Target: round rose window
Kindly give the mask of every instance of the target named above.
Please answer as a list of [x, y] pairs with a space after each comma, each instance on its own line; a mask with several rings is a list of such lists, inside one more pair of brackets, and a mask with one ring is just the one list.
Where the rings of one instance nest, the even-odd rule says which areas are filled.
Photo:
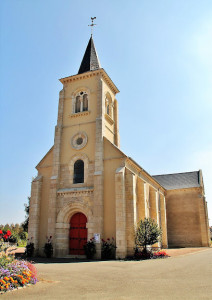
[[73, 136], [71, 140], [71, 144], [73, 148], [78, 150], [83, 148], [87, 143], [87, 136], [85, 132], [79, 132]]

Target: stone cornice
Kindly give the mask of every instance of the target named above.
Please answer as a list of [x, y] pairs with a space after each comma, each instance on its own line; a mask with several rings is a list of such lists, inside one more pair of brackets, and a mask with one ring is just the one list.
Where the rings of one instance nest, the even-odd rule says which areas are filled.
[[89, 195], [93, 193], [94, 189], [93, 187], [81, 187], [77, 188], [66, 188], [57, 190], [57, 194], [63, 196], [68, 194], [74, 197], [81, 196]]
[[73, 113], [69, 115], [69, 118], [75, 118], [81, 116], [89, 115], [90, 113], [90, 111], [82, 111], [84, 112]]
[[202, 196], [198, 198], [200, 198], [204, 197], [203, 191], [203, 187], [199, 186], [201, 187], [193, 187], [183, 188], [177, 189], [165, 190], [167, 191], [167, 195], [172, 194], [173, 192], [173, 194], [177, 193], [181, 193], [184, 192], [182, 193], [189, 192], [187, 193], [192, 192], [199, 192], [201, 195]]
[[126, 160], [126, 167], [132, 166], [137, 172], [136, 176], [137, 175], [140, 178], [144, 180], [152, 186], [155, 190], [159, 190], [159, 192], [163, 194], [166, 190], [166, 189], [159, 184], [153, 177], [140, 166], [131, 158], [129, 156]]
[[101, 75], [102, 77], [111, 89], [115, 95], [116, 94], [120, 91], [118, 89], [106, 72], [103, 68], [93, 71], [89, 71], [81, 74], [74, 75], [67, 77], [59, 79], [59, 81], [63, 84], [70, 82], [79, 80], [92, 77], [93, 76]]

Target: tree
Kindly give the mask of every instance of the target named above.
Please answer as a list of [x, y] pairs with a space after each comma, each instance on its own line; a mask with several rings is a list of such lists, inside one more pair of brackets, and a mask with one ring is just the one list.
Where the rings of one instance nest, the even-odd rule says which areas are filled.
[[162, 230], [159, 228], [157, 224], [153, 219], [149, 218], [145, 218], [144, 220], [140, 220], [138, 224], [136, 229], [135, 240], [136, 248], [141, 247], [142, 247], [144, 252], [147, 252], [147, 247], [148, 245], [152, 245], [156, 243], [160, 240], [162, 234]]
[[26, 203], [24, 204], [25, 208], [26, 215], [25, 216], [25, 220], [22, 224], [22, 227], [25, 232], [28, 232], [29, 215], [30, 200], [30, 197], [28, 197], [28, 203]]

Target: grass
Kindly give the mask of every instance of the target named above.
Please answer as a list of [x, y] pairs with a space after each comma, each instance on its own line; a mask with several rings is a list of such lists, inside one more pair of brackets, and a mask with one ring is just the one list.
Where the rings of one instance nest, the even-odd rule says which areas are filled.
[[26, 247], [27, 243], [27, 241], [25, 240], [19, 240], [18, 244], [17, 245], [18, 248], [22, 247]]

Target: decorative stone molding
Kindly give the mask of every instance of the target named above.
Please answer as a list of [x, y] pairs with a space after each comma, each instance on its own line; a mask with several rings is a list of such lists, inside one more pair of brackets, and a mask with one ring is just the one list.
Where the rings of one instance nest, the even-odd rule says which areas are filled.
[[64, 85], [69, 82], [71, 82], [81, 80], [87, 78], [92, 78], [90, 77], [101, 75], [103, 79], [108, 85], [111, 89], [114, 94], [118, 93], [119, 91], [118, 89], [103, 68], [100, 69], [95, 71], [93, 71], [87, 72], [83, 74], [79, 74], [60, 79], [60, 82]]
[[89, 115], [91, 112], [89, 111], [82, 111], [84, 112], [73, 113], [69, 115], [69, 118], [76, 118], [77, 117]]
[[56, 225], [55, 246], [55, 252], [57, 257], [63, 257], [69, 254], [69, 236], [70, 220], [72, 216], [76, 213], [80, 212], [84, 214], [87, 218], [87, 222], [86, 226], [88, 230], [88, 239], [90, 239], [93, 235], [93, 222], [92, 224], [93, 213], [91, 209], [91, 206], [90, 201], [82, 197], [83, 198], [73, 198], [64, 206], [61, 209], [57, 215]]
[[[114, 108], [113, 101], [111, 96], [109, 92], [106, 92], [105, 97], [105, 112], [106, 118], [110, 124], [112, 121], [112, 125], [114, 123], [113, 119], [114, 111], [113, 113]], [[108, 119], [107, 117], [108, 115]]]
[[93, 187], [81, 187], [79, 188], [71, 188], [59, 189], [57, 192], [57, 194], [61, 196], [70, 195], [74, 197], [83, 196], [88, 196], [93, 193], [94, 189]]
[[71, 139], [71, 145], [74, 149], [79, 150], [85, 147], [87, 143], [88, 138], [86, 133], [84, 132], [78, 132], [78, 133], [74, 135]]
[[[87, 103], [87, 108], [85, 112], [87, 112], [89, 109], [90, 93], [90, 89], [86, 87], [80, 87], [72, 93], [72, 115], [75, 114], [83, 113], [84, 112], [83, 107], [84, 96], [85, 96], [88, 102]], [[76, 103], [77, 97], [80, 103], [80, 112], [76, 112]]]
[[[75, 198], [75, 199], [66, 204], [59, 212], [57, 216], [57, 222], [55, 223], [59, 224], [57, 223], [69, 224], [71, 218], [73, 214], [78, 213], [76, 212], [81, 212], [86, 215], [86, 216], [88, 220], [88, 223], [93, 214], [92, 211], [89, 206], [85, 201], [79, 202], [79, 200]], [[58, 224], [57, 226], [59, 226]]]

